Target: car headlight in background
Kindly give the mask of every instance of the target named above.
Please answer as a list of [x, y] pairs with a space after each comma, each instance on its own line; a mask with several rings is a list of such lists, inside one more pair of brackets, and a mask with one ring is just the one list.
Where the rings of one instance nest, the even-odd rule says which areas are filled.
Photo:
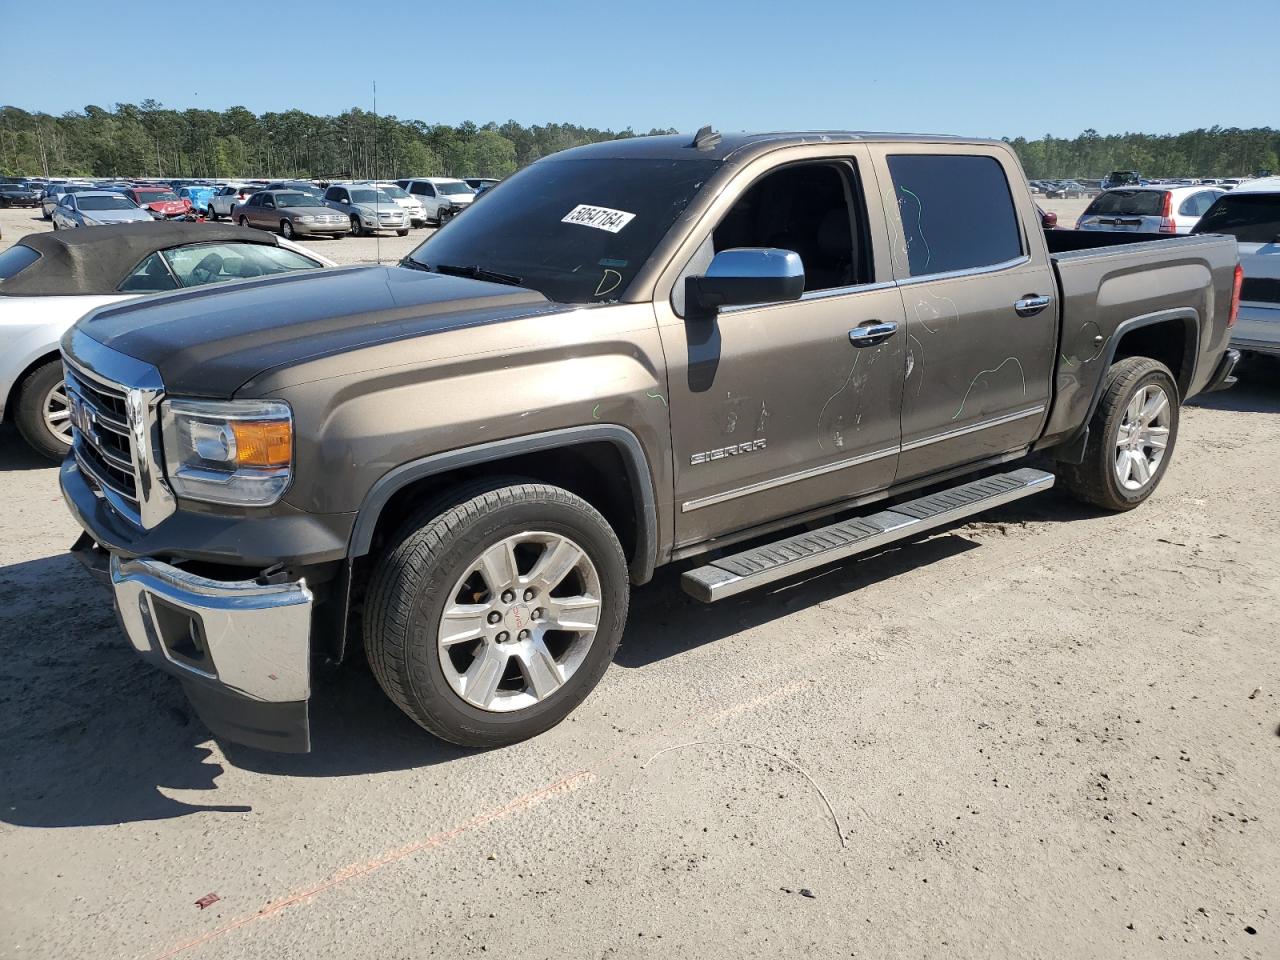
[[293, 430], [291, 409], [285, 402], [250, 400], [220, 401], [168, 400], [163, 403], [161, 416], [167, 475], [175, 495], [213, 503], [264, 506], [277, 502], [288, 486], [292, 476]]

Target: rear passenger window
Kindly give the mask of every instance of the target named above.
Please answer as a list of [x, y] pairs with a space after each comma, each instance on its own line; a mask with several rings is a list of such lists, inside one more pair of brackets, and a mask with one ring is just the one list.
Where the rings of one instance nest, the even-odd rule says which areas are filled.
[[887, 158], [903, 226], [910, 276], [921, 276], [1000, 264], [1021, 257], [1023, 250], [1017, 215], [1004, 171], [996, 158], [980, 156], [896, 155]]

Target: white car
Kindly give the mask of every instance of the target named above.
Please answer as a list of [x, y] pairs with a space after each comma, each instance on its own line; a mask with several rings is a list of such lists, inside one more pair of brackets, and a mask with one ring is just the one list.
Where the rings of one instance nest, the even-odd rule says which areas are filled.
[[1076, 225], [1077, 230], [1151, 233], [1178, 235], [1189, 234], [1202, 216], [1225, 191], [1217, 187], [1194, 186], [1132, 185], [1109, 189], [1095, 197], [1079, 218]]
[[13, 421], [26, 441], [45, 457], [61, 461], [70, 447], [73, 426], [59, 352], [60, 338], [78, 319], [96, 308], [141, 295], [292, 271], [335, 266], [333, 262], [278, 236], [233, 226], [179, 222], [157, 223], [147, 217], [148, 222], [28, 235], [0, 253], [0, 417]]
[[476, 199], [476, 193], [467, 183], [459, 178], [430, 178], [408, 179], [397, 180], [396, 184], [402, 188], [412, 197], [422, 203], [428, 219], [438, 224], [442, 224], [467, 207]]
[[120, 193], [109, 191], [93, 191], [77, 193], [64, 193], [53, 209], [52, 220], [54, 229], [73, 229], [79, 227], [99, 226], [132, 222], [154, 222], [152, 215], [128, 197]]
[[409, 216], [413, 227], [425, 226], [428, 219], [426, 210], [419, 199], [411, 196], [408, 192], [396, 184], [388, 181], [370, 181], [366, 184], [374, 187], [387, 196], [391, 197]]
[[1280, 175], [1247, 181], [1218, 199], [1201, 220], [1194, 232], [1231, 235], [1237, 239], [1242, 279], [1237, 325], [1232, 329], [1231, 346], [1242, 351], [1280, 356]]

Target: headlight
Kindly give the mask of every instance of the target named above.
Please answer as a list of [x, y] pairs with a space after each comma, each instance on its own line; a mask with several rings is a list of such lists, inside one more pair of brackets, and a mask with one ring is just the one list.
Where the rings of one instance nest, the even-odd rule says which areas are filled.
[[312, 215], [301, 215], [294, 218], [297, 222], [311, 222], [317, 219]]
[[167, 474], [175, 495], [213, 503], [264, 506], [277, 502], [291, 481], [293, 446], [291, 409], [285, 402], [256, 400], [222, 401], [168, 400], [162, 404], [162, 424]]

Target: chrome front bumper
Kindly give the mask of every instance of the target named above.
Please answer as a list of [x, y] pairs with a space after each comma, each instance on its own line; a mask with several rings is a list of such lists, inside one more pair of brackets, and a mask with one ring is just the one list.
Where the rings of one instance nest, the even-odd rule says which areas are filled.
[[307, 703], [310, 693], [310, 627], [314, 598], [304, 582], [262, 583], [254, 580], [222, 581], [202, 577], [152, 558], [128, 559], [112, 554], [108, 567], [120, 624], [136, 651], [152, 664], [178, 676], [198, 713], [216, 736], [267, 749], [296, 752], [309, 750]]

